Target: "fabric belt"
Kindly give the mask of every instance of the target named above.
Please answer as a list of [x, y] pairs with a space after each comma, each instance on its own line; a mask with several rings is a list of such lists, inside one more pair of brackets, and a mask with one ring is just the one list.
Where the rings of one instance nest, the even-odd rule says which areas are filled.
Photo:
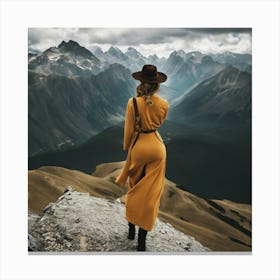
[[151, 129], [149, 130], [141, 130], [137, 132], [140, 133], [145, 133], [146, 134], [151, 133], [156, 131], [156, 129]]

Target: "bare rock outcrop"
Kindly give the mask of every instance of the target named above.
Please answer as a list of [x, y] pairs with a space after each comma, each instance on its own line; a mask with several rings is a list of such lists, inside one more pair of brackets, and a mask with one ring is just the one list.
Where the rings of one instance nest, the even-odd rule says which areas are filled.
[[[41, 215], [30, 213], [28, 219], [29, 223], [28, 230], [28, 250], [35, 252], [45, 251], [46, 252], [136, 252], [137, 240], [137, 233], [134, 241], [127, 238], [128, 226], [125, 217], [125, 206], [118, 200], [110, 200], [102, 198], [98, 198], [85, 193], [78, 192], [68, 187], [55, 203], [48, 204]], [[148, 252], [204, 252], [209, 250], [193, 238], [177, 230], [168, 223], [163, 223], [158, 218], [152, 231], [148, 232], [146, 244]]]

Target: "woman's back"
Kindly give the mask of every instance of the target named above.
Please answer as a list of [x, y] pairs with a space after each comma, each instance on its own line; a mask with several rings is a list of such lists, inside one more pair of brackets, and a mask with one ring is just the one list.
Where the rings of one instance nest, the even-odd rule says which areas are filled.
[[163, 122], [166, 117], [168, 110], [169, 105], [167, 101], [156, 94], [153, 94], [150, 98], [153, 104], [151, 105], [147, 105], [144, 96], [136, 97], [137, 104], [142, 124], [142, 127], [144, 130], [155, 129], [159, 128]]
[[[167, 115], [168, 111], [169, 105], [167, 101], [156, 94], [153, 94], [150, 98], [153, 103], [152, 105], [148, 105], [145, 100], [145, 97], [143, 96], [136, 97], [137, 105], [142, 125], [142, 129], [145, 130], [155, 129], [159, 128], [162, 124]], [[133, 103], [133, 98], [130, 98], [127, 105], [125, 124], [124, 135], [123, 149], [127, 150], [134, 141], [134, 140], [137, 135], [137, 125], [135, 121], [135, 111]], [[162, 142], [162, 138], [158, 132], [154, 133]]]

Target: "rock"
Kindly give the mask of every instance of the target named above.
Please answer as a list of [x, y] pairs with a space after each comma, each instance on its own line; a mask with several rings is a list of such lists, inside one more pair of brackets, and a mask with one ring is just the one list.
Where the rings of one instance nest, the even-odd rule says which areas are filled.
[[[135, 240], [130, 240], [127, 238], [128, 228], [127, 220], [125, 218], [125, 205], [116, 200], [111, 200], [99, 198], [75, 191], [72, 188], [68, 187], [62, 196], [54, 203], [50, 203], [45, 208], [41, 216], [29, 215], [28, 244], [29, 251], [68, 252], [87, 252], [91, 251], [116, 252], [136, 252], [137, 240], [137, 232]], [[210, 250], [202, 245], [193, 238], [175, 229], [169, 224], [164, 223], [157, 219], [154, 226], [153, 230], [147, 233], [146, 250], [152, 252], [202, 252]]]
[[41, 245], [37, 239], [35, 238], [30, 234], [28, 234], [28, 251], [41, 251]]

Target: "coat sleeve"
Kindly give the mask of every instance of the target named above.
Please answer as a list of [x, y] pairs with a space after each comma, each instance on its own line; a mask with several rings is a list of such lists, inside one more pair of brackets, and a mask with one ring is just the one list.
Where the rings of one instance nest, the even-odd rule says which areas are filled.
[[134, 113], [133, 108], [132, 99], [131, 97], [128, 101], [126, 111], [125, 121], [124, 128], [124, 135], [123, 146], [123, 150], [128, 150], [130, 145], [134, 130]]

